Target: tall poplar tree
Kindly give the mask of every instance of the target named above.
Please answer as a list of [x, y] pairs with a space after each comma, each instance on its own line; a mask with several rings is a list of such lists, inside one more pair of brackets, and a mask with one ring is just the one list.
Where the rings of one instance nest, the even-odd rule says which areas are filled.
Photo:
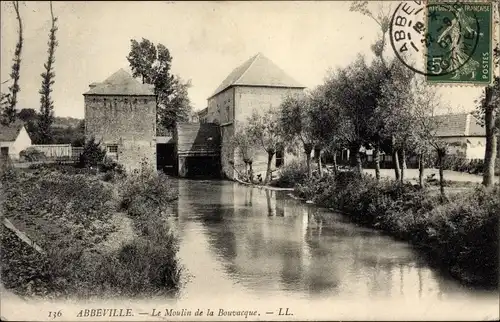
[[15, 49], [12, 70], [10, 76], [14, 83], [9, 87], [9, 94], [2, 94], [2, 99], [1, 104], [2, 110], [1, 121], [5, 124], [9, 124], [15, 121], [16, 117], [17, 94], [20, 90], [19, 82], [20, 76], [21, 56], [23, 44], [23, 31], [22, 20], [20, 14], [18, 1], [13, 1], [13, 5], [16, 13], [16, 17], [18, 22], [18, 41]]
[[51, 28], [49, 34], [48, 51], [48, 56], [47, 61], [44, 65], [45, 71], [41, 74], [42, 78], [42, 85], [39, 92], [41, 95], [40, 104], [40, 114], [38, 122], [38, 128], [40, 136], [40, 142], [46, 144], [51, 142], [52, 138], [51, 131], [51, 127], [54, 120], [54, 115], [53, 111], [54, 107], [53, 102], [50, 96], [52, 90], [52, 86], [55, 82], [55, 73], [53, 69], [53, 66], [55, 62], [55, 49], [59, 43], [56, 39], [56, 32], [58, 29], [56, 25], [57, 19], [53, 13], [52, 2], [50, 2], [51, 24]]

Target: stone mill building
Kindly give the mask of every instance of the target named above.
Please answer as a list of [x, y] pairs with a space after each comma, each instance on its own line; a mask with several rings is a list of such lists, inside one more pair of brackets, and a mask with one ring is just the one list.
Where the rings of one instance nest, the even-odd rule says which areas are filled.
[[[286, 96], [301, 94], [305, 87], [301, 85], [262, 53], [258, 53], [233, 70], [222, 82], [208, 99], [208, 105], [207, 109], [199, 113], [201, 120], [208, 123], [216, 123], [220, 125], [222, 150], [228, 146], [232, 135], [239, 124], [243, 124], [253, 111], [262, 112], [270, 108], [278, 108]], [[235, 166], [240, 167], [244, 164], [237, 151], [229, 151], [229, 159], [224, 157], [221, 161], [222, 171], [224, 175], [230, 178], [234, 176], [234, 171], [229, 162], [234, 162]], [[258, 151], [254, 157], [253, 166], [255, 173], [263, 173], [267, 167], [267, 155], [265, 151]], [[274, 169], [284, 163], [284, 151], [277, 153], [273, 166]], [[290, 159], [291, 155], [286, 157]]]
[[[243, 164], [238, 152], [229, 147], [231, 138], [236, 128], [245, 121], [255, 111], [264, 111], [270, 108], [278, 108], [286, 96], [303, 93], [304, 87], [288, 75], [260, 52], [246, 61], [231, 72], [222, 82], [208, 99], [208, 107], [198, 113], [199, 122], [179, 122], [171, 136], [166, 137], [156, 136], [156, 99], [152, 86], [140, 83], [125, 71], [121, 69], [101, 83], [90, 84], [90, 90], [83, 94], [85, 102], [85, 135], [87, 139], [93, 137], [106, 147], [107, 155], [123, 165], [128, 170], [140, 168], [142, 162], [152, 168], [176, 174], [182, 177], [200, 174], [207, 174], [232, 178], [234, 174], [233, 164], [240, 168]], [[267, 164], [267, 155], [265, 151], [259, 151], [254, 158], [253, 167], [256, 174], [265, 172]], [[284, 151], [278, 151], [272, 168], [280, 167], [286, 161]]]
[[141, 168], [141, 162], [152, 168], [156, 168], [156, 97], [151, 85], [140, 83], [124, 70], [120, 69], [101, 83], [92, 83], [88, 92], [84, 93], [85, 113], [85, 135], [86, 139], [93, 137], [106, 148], [107, 155], [123, 165], [127, 171]]

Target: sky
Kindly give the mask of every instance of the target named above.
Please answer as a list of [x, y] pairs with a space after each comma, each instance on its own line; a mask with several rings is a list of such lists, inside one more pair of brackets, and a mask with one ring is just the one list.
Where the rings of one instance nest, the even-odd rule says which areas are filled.
[[[88, 90], [88, 85], [93, 82], [101, 82], [120, 68], [130, 71], [126, 57], [130, 49], [130, 40], [146, 38], [156, 43], [162, 43], [169, 49], [173, 58], [171, 71], [185, 80], [191, 80], [193, 86], [189, 89], [189, 95], [195, 111], [206, 107], [208, 97], [232, 70], [255, 54], [261, 52], [291, 76], [310, 89], [322, 83], [329, 69], [347, 66], [360, 53], [373, 58], [370, 47], [378, 37], [378, 25], [372, 20], [358, 13], [348, 11], [351, 3], [342, 1], [278, 2], [110, 2], [56, 2], [52, 5], [58, 20], [58, 30], [56, 36], [59, 43], [55, 53], [55, 82], [52, 95], [56, 116], [84, 117], [83, 93]], [[47, 56], [47, 44], [50, 27], [50, 15], [49, 2], [21, 2], [24, 34], [18, 109], [25, 108], [39, 109], [41, 78]], [[17, 37], [17, 24], [12, 3], [1, 1], [1, 83], [8, 81]], [[474, 100], [479, 97], [482, 89], [476, 87], [444, 86], [439, 89], [444, 101], [450, 104], [453, 113], [474, 110]], [[2, 85], [2, 91], [7, 92], [8, 82]]]

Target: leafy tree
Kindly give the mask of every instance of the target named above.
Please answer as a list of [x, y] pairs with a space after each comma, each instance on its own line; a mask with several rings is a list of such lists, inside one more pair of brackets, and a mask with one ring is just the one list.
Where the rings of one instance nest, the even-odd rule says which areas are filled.
[[374, 65], [370, 66], [366, 64], [364, 57], [358, 56], [357, 60], [345, 68], [339, 69], [328, 77], [325, 83], [327, 90], [328, 100], [334, 104], [336, 109], [335, 116], [345, 123], [342, 127], [342, 130], [338, 132], [339, 138], [351, 150], [351, 163], [356, 169], [361, 176], [362, 173], [362, 167], [360, 150], [362, 146], [370, 146], [373, 137], [374, 129], [373, 123], [376, 116], [376, 109], [377, 99], [380, 95], [381, 85], [381, 77]]
[[321, 144], [315, 135], [312, 108], [312, 98], [308, 95], [303, 95], [301, 96], [289, 96], [285, 98], [281, 105], [280, 126], [283, 130], [284, 139], [288, 142], [292, 142], [298, 140], [302, 145], [306, 158], [308, 176], [312, 177], [311, 158], [311, 153], [316, 146], [320, 152], [319, 144]]
[[[412, 98], [413, 93], [411, 85], [416, 73], [402, 65], [398, 60], [393, 60], [390, 64], [387, 75], [389, 75], [383, 81], [381, 87], [381, 94], [378, 98], [377, 102], [376, 115], [374, 124], [378, 126], [374, 131], [379, 135], [377, 139], [390, 139], [393, 156], [399, 164], [395, 164], [396, 179], [404, 180], [405, 162], [407, 150], [411, 147], [416, 134], [414, 131], [418, 129], [415, 125], [415, 119], [413, 111]], [[400, 159], [398, 156], [398, 151], [400, 154]]]
[[15, 10], [18, 23], [18, 41], [16, 45], [11, 73], [10, 76], [14, 83], [9, 87], [9, 94], [2, 94], [1, 101], [2, 101], [1, 108], [2, 108], [1, 112], [1, 122], [5, 124], [10, 124], [16, 120], [16, 115], [17, 95], [20, 90], [19, 81], [20, 77], [21, 57], [23, 45], [23, 27], [19, 9], [19, 1], [13, 1], [13, 6]]
[[38, 116], [36, 111], [33, 109], [29, 108], [23, 108], [23, 109], [19, 111], [17, 115], [19, 119], [20, 119], [24, 122], [36, 121]]
[[154, 88], [157, 99], [157, 127], [160, 134], [174, 129], [177, 122], [187, 121], [191, 110], [191, 106], [188, 94], [188, 90], [191, 85], [190, 82], [183, 82], [181, 78], [171, 74], [172, 57], [168, 49], [162, 44], [156, 45], [147, 39], [143, 38], [139, 43], [137, 40], [131, 40], [131, 49], [127, 57], [134, 77], [140, 77], [143, 83], [152, 84]]
[[234, 148], [239, 150], [242, 159], [245, 165], [245, 176], [248, 176], [250, 182], [253, 182], [253, 167], [252, 167], [256, 151], [256, 143], [255, 138], [251, 130], [247, 124], [238, 124], [238, 127], [231, 139], [231, 146]]
[[50, 96], [54, 82], [55, 74], [53, 67], [55, 60], [54, 53], [55, 55], [55, 49], [58, 44], [56, 37], [57, 25], [56, 27], [57, 17], [54, 17], [52, 6], [52, 2], [50, 2], [51, 23], [51, 28], [49, 34], [48, 51], [48, 56], [47, 61], [44, 65], [45, 71], [41, 74], [42, 78], [42, 85], [39, 92], [41, 95], [40, 104], [40, 115], [38, 119], [38, 128], [42, 144], [47, 144], [52, 142], [52, 129], [51, 127], [54, 120], [54, 115], [53, 111], [54, 107], [53, 102]]
[[259, 146], [267, 152], [268, 158], [265, 182], [266, 184], [270, 182], [272, 171], [271, 167], [272, 161], [277, 151], [284, 150], [286, 139], [280, 126], [279, 111], [273, 108], [270, 108], [263, 113], [260, 113], [254, 110], [252, 114], [248, 119], [248, 129], [250, 136], [254, 139], [258, 146]]
[[[391, 72], [391, 68], [395, 60], [388, 62], [386, 57], [384, 57], [384, 51], [387, 46], [386, 36], [389, 30], [391, 17], [391, 5], [385, 6], [385, 4], [380, 6], [377, 12], [369, 8], [369, 1], [355, 1], [351, 3], [350, 11], [358, 12], [370, 18], [375, 21], [380, 29], [381, 33], [378, 40], [371, 47], [372, 51], [382, 64], [380, 71], [390, 83]], [[400, 170], [400, 165], [397, 147], [398, 146], [396, 138], [391, 134], [387, 137], [387, 131], [384, 131], [385, 121], [381, 116], [388, 113], [379, 113], [387, 106], [381, 105], [377, 106], [379, 118], [372, 118], [373, 135], [371, 139], [374, 150], [374, 156], [376, 179], [380, 180], [380, 152], [381, 146], [387, 147], [387, 142], [392, 152], [396, 180], [402, 179], [404, 175], [405, 162], [404, 149], [402, 149], [402, 165]], [[379, 100], [378, 104], [383, 104], [385, 100]]]
[[415, 144], [414, 148], [419, 155], [419, 183], [422, 188], [424, 184], [423, 180], [425, 157], [433, 152], [437, 154], [439, 173], [440, 192], [442, 197], [445, 198], [444, 181], [444, 160], [446, 156], [449, 144], [440, 139], [436, 134], [438, 129], [441, 125], [435, 117], [435, 110], [442, 108], [441, 97], [435, 87], [425, 85], [425, 80], [421, 77], [416, 77], [412, 85], [412, 95], [410, 103], [414, 116], [414, 120], [412, 132], [416, 135]]
[[312, 122], [312, 134], [316, 139], [315, 155], [317, 156], [318, 168], [320, 178], [322, 174], [321, 152], [329, 152], [333, 155], [334, 161], [334, 171], [337, 171], [336, 158], [336, 152], [342, 148], [342, 141], [339, 133], [342, 131], [343, 120], [339, 117], [338, 112], [337, 105], [328, 99], [327, 88], [325, 85], [320, 85], [313, 90], [310, 95], [311, 105], [311, 109], [310, 113]]
[[172, 87], [172, 92], [168, 107], [162, 108], [158, 111], [158, 129], [164, 133], [175, 128], [177, 122], [184, 122], [189, 121], [192, 108], [188, 94], [188, 90], [192, 85], [190, 81], [184, 82], [180, 77], [176, 75], [173, 80]]

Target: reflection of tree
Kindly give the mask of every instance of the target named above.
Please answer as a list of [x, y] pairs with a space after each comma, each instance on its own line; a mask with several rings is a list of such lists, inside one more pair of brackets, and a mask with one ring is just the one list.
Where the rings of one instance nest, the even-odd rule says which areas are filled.
[[253, 194], [254, 188], [247, 188], [245, 191], [245, 201], [244, 205], [247, 206], [252, 206]]
[[275, 211], [274, 207], [272, 207], [271, 196], [271, 191], [266, 189], [265, 192], [267, 204], [267, 212], [268, 216], [273, 216], [276, 214]]
[[[209, 257], [222, 266], [226, 277], [254, 291], [276, 289], [316, 294], [344, 291], [362, 295], [389, 295], [396, 287], [396, 292], [406, 296], [414, 294], [422, 297], [423, 288], [434, 282], [434, 277], [422, 279], [422, 273], [420, 269], [409, 268], [419, 264], [419, 259], [390, 239], [382, 236], [372, 230], [355, 226], [339, 215], [286, 198], [279, 192], [249, 189], [243, 186], [234, 186], [228, 183], [209, 185], [199, 188], [200, 182], [192, 182], [193, 186], [184, 187], [189, 193], [181, 194], [179, 203], [183, 208], [179, 207], [180, 217], [188, 216], [201, 223], [202, 230], [193, 234], [204, 234], [208, 242], [207, 251], [214, 254]], [[202, 189], [211, 192], [200, 199]], [[243, 206], [251, 201], [251, 207]], [[438, 290], [442, 288], [438, 281]], [[188, 200], [181, 200], [187, 196]], [[393, 280], [391, 274], [395, 275]]]

